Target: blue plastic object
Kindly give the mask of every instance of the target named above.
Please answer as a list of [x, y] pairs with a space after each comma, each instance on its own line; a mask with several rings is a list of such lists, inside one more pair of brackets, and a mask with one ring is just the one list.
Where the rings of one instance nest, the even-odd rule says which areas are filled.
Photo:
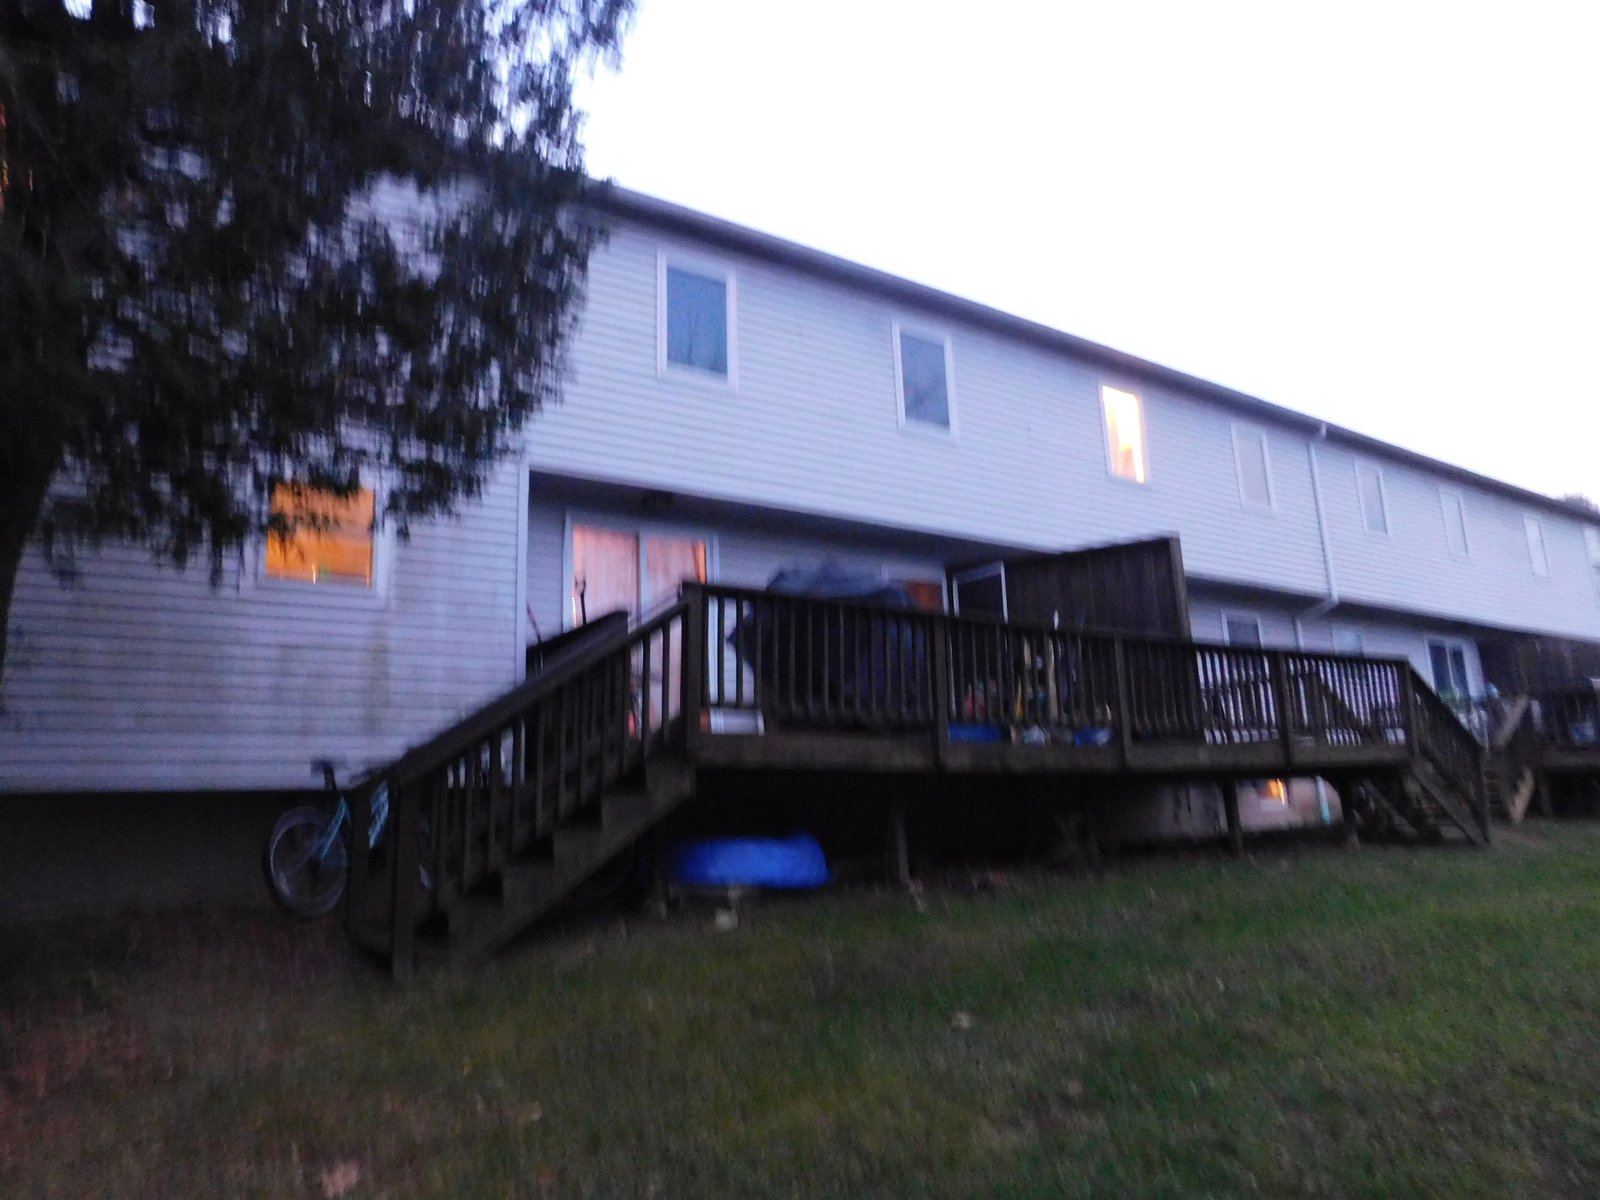
[[814, 838], [804, 833], [785, 838], [711, 838], [686, 841], [674, 848], [671, 863], [671, 877], [677, 883], [690, 886], [726, 887], [745, 886], [781, 889], [805, 889], [821, 887], [829, 882], [830, 875], [822, 848]]
[[948, 726], [948, 738], [953, 743], [996, 743], [1003, 740], [1003, 730], [997, 725], [984, 725], [965, 723], [961, 724], [953, 723]]

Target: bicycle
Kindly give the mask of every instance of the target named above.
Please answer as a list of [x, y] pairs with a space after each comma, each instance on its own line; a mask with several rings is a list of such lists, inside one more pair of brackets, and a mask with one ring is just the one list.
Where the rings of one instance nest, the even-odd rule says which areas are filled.
[[[264, 852], [264, 869], [273, 898], [289, 912], [304, 919], [314, 919], [331, 913], [342, 899], [347, 882], [349, 857], [348, 832], [352, 817], [347, 794], [337, 783], [335, 762], [316, 759], [311, 769], [321, 772], [327, 791], [337, 799], [331, 814], [316, 805], [300, 805], [284, 813], [273, 826]], [[367, 847], [375, 849], [387, 825], [390, 805], [386, 784], [380, 784], [371, 795], [371, 818], [367, 832]], [[425, 891], [431, 888], [431, 879], [426, 868], [419, 867], [420, 882]], [[426, 821], [418, 831], [426, 841]]]

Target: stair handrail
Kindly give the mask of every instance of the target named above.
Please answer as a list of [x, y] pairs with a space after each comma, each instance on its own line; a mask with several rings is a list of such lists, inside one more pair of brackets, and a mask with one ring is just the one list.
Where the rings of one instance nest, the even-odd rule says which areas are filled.
[[1412, 667], [1407, 681], [1413, 719], [1409, 725], [1416, 752], [1440, 772], [1455, 789], [1468, 800], [1486, 835], [1488, 830], [1487, 796], [1483, 778], [1487, 749], [1460, 717]]
[[509, 691], [492, 700], [418, 746], [409, 749], [380, 773], [384, 779], [401, 783], [410, 782], [448, 763], [459, 751], [460, 743], [478, 740], [525, 709], [640, 637], [641, 632], [654, 632], [662, 618], [671, 616], [675, 609], [634, 630], [609, 622], [596, 633], [595, 639], [571, 646], [560, 658]]

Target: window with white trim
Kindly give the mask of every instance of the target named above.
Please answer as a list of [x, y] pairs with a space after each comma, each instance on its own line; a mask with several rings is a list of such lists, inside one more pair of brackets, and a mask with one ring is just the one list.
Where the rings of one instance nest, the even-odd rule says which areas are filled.
[[1587, 553], [1595, 585], [1597, 601], [1600, 601], [1600, 529], [1590, 527], [1584, 530]]
[[663, 371], [680, 369], [732, 380], [734, 356], [734, 282], [731, 272], [692, 266], [663, 257], [660, 262], [659, 309], [660, 366]]
[[1136, 394], [1103, 384], [1101, 392], [1110, 471], [1114, 477], [1141, 484], [1147, 483], [1148, 471], [1145, 426], [1141, 400]]
[[1382, 472], [1371, 464], [1361, 463], [1356, 465], [1356, 476], [1364, 526], [1367, 531], [1374, 534], [1387, 535], [1390, 530]]
[[1471, 696], [1471, 684], [1467, 661], [1467, 650], [1465, 644], [1458, 641], [1434, 638], [1427, 638], [1426, 642], [1435, 692], [1448, 699], [1465, 699]]
[[1463, 557], [1469, 555], [1469, 550], [1464, 499], [1462, 493], [1441, 489], [1441, 499], [1447, 544], [1451, 554]]
[[1538, 517], [1527, 516], [1524, 520], [1526, 538], [1531, 568], [1535, 575], [1541, 577], [1549, 577], [1549, 562], [1542, 524]]
[[948, 337], [910, 332], [896, 324], [895, 329], [897, 394], [901, 423], [949, 430], [952, 424], [950, 377], [951, 345]]
[[1274, 503], [1267, 436], [1264, 430], [1235, 426], [1233, 432], [1237, 477], [1241, 501], [1246, 507], [1271, 509]]

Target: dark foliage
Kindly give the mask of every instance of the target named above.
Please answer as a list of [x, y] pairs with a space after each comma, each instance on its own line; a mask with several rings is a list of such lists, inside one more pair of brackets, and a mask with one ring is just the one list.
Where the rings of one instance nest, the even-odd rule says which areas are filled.
[[74, 545], [129, 538], [178, 564], [208, 558], [214, 578], [237, 549], [271, 527], [270, 487], [282, 478], [349, 493], [361, 478], [379, 484], [382, 515], [400, 526], [473, 495], [529, 416], [550, 399], [592, 236], [573, 213], [584, 183], [570, 79], [596, 56], [615, 55], [632, 0], [96, 0], [86, 16], [59, 0], [8, 0], [0, 6], [0, 636], [23, 543], [36, 534], [61, 563]]

